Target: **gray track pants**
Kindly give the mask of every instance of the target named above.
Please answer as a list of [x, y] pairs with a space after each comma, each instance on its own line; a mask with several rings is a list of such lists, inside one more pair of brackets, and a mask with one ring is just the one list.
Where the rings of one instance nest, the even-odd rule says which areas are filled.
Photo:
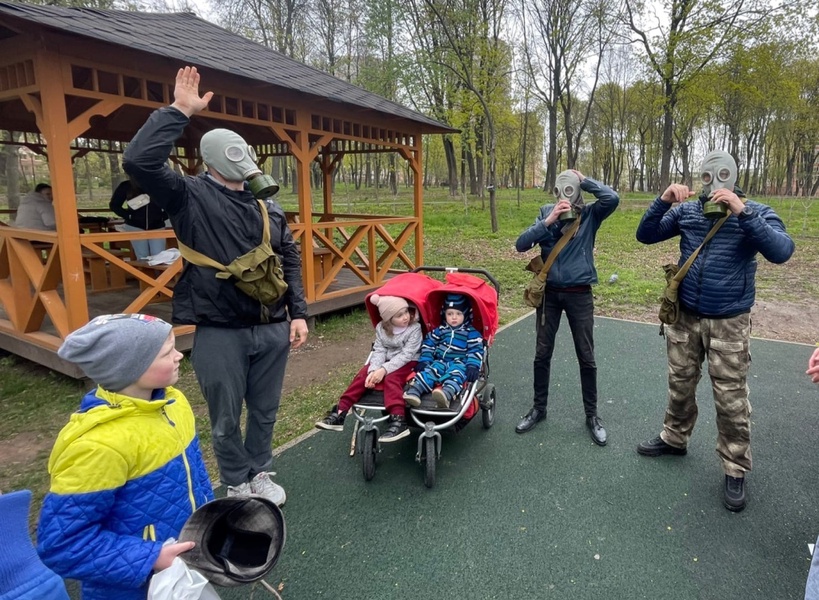
[[[202, 392], [208, 404], [212, 431], [212, 439], [222, 484], [236, 486], [251, 480], [256, 474], [272, 470], [272, 435], [280, 400], [284, 374], [289, 351], [290, 323], [282, 322], [237, 329], [197, 326], [191, 356], [191, 360]], [[245, 440], [243, 442], [240, 425], [243, 401], [247, 404], [248, 414]]]

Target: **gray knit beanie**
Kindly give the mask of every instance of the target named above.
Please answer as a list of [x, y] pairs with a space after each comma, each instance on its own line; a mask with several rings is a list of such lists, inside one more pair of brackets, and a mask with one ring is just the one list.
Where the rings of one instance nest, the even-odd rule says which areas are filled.
[[88, 377], [105, 389], [114, 392], [120, 391], [140, 378], [155, 360], [172, 329], [171, 325], [159, 318], [141, 314], [116, 314], [98, 316], [66, 337], [58, 352], [60, 357], [79, 366]]

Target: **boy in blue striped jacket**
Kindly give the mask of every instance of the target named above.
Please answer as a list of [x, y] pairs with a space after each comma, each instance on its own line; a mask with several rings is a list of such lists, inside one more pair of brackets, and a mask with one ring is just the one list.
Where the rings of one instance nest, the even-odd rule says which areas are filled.
[[419, 359], [415, 368], [416, 376], [404, 394], [405, 401], [411, 406], [420, 406], [422, 393], [431, 392], [434, 400], [439, 408], [448, 408], [465, 382], [475, 382], [479, 377], [484, 351], [483, 340], [480, 334], [472, 325], [472, 310], [469, 298], [463, 295], [450, 293], [446, 296], [442, 310], [442, 324], [427, 335], [422, 345]]

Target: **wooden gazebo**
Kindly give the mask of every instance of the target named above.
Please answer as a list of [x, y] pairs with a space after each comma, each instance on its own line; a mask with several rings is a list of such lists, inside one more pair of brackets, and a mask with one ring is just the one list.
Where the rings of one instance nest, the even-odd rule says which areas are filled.
[[[306, 294], [312, 315], [355, 304], [393, 273], [423, 263], [422, 214], [422, 134], [454, 131], [436, 121], [229, 32], [188, 13], [160, 14], [0, 3], [0, 130], [27, 133], [25, 146], [47, 157], [58, 225], [56, 233], [0, 226], [0, 347], [73, 376], [80, 373], [55, 355], [64, 336], [101, 312], [147, 312], [170, 318], [169, 302], [174, 278], [182, 270], [181, 260], [163, 269], [146, 269], [125, 257], [114, 248], [137, 235], [117, 232], [80, 233], [77, 223], [77, 204], [72, 170], [74, 158], [90, 150], [119, 153], [155, 108], [171, 103], [174, 77], [179, 66], [194, 65], [202, 74], [204, 88], [216, 92], [208, 110], [193, 119], [172, 160], [191, 175], [202, 168], [197, 145], [202, 134], [215, 126], [234, 129], [255, 146], [260, 157], [291, 155], [297, 164], [298, 211], [290, 214], [292, 232], [301, 245]], [[333, 213], [332, 182], [335, 168], [347, 153], [396, 152], [407, 161], [414, 178], [414, 212], [405, 217]], [[311, 166], [315, 161], [323, 173], [323, 207], [314, 211], [311, 200]], [[181, 347], [190, 346], [192, 327], [177, 327]], [[174, 237], [170, 229], [137, 234], [142, 237]], [[109, 286], [110, 290], [91, 289], [93, 281]]]

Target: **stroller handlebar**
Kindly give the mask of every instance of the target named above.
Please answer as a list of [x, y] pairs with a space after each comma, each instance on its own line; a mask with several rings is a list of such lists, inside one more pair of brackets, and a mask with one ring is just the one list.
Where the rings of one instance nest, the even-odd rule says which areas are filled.
[[428, 266], [424, 265], [415, 268], [410, 271], [414, 273], [426, 271], [450, 273], [448, 272], [459, 272], [482, 275], [484, 277], [494, 286], [499, 299], [500, 295], [500, 284], [489, 272], [483, 269], [465, 267], [454, 267]]

